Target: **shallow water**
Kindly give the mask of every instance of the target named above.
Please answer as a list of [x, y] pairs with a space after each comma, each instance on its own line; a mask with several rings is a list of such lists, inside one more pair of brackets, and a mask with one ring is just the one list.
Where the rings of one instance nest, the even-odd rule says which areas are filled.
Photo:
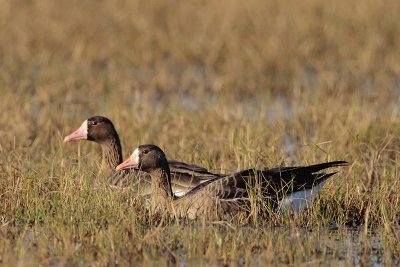
[[[306, 266], [312, 266], [316, 265], [325, 266], [398, 266], [400, 263], [400, 256], [393, 254], [392, 250], [388, 248], [387, 236], [380, 232], [368, 231], [366, 233], [364, 227], [352, 228], [344, 228], [338, 229], [334, 227], [321, 229], [313, 228], [289, 228], [285, 227], [265, 228], [255, 229], [258, 227], [252, 226], [244, 226], [241, 230], [248, 231], [250, 235], [255, 231], [266, 232], [268, 237], [273, 239], [281, 246], [284, 241], [284, 250], [293, 250], [293, 260], [296, 265], [300, 263]], [[293, 263], [284, 260], [286, 255], [274, 255], [277, 259], [265, 258], [264, 254], [267, 252], [265, 247], [261, 246], [255, 249], [250, 259], [240, 255], [238, 262], [234, 265], [241, 266], [264, 266], [266, 260], [270, 261], [274, 264], [287, 264], [292, 265]], [[188, 258], [185, 247], [181, 247], [178, 251], [172, 251], [165, 255], [165, 252], [161, 254], [163, 259], [165, 257], [169, 258], [173, 256], [173, 261], [182, 266], [202, 265], [207, 262], [207, 259], [198, 259]], [[23, 243], [27, 251], [33, 246], [37, 245], [39, 239], [52, 234], [43, 227], [26, 228], [23, 233], [24, 239]], [[212, 229], [219, 228], [220, 233], [230, 233], [234, 229], [221, 225], [217, 226], [215, 224], [208, 226]], [[396, 234], [400, 233], [400, 228], [398, 227], [392, 231]], [[171, 226], [171, 232], [174, 232], [174, 226]], [[302, 251], [306, 251], [305, 255], [301, 255]], [[169, 233], [168, 226], [165, 230]], [[53, 250], [48, 246], [48, 251]], [[224, 266], [223, 261], [220, 266]]]
[[383, 258], [384, 253], [382, 243], [379, 234], [371, 232], [364, 234], [363, 229], [353, 228], [355, 229], [336, 230], [332, 231], [322, 232], [321, 241], [328, 251], [328, 255], [331, 254], [332, 258], [327, 263], [340, 265], [344, 266], [349, 264], [355, 266], [380, 266], [384, 265]]
[[[387, 237], [382, 233], [370, 231], [365, 232], [364, 227], [354, 228], [330, 229], [315, 229], [299, 228], [292, 229], [276, 227], [268, 230], [270, 234], [278, 240], [284, 239], [284, 250], [293, 250], [293, 255], [296, 255], [296, 250], [301, 250], [309, 248], [306, 255], [300, 255], [294, 256], [293, 262], [284, 260], [286, 255], [273, 254], [276, 259], [264, 259], [265, 248], [261, 247], [254, 252], [250, 260], [247, 257], [247, 263], [244, 255], [235, 263], [239, 266], [264, 266], [266, 260], [279, 265], [284, 264], [293, 265], [312, 266], [316, 265], [321, 266], [399, 266], [400, 262], [400, 257], [393, 252], [393, 250], [388, 248], [390, 242], [386, 241]], [[200, 261], [186, 260], [185, 255], [180, 255], [179, 266], [200, 265], [205, 262]], [[299, 247], [299, 240], [303, 242], [303, 247]], [[399, 228], [393, 230], [399, 232]], [[266, 229], [258, 229], [262, 232]], [[221, 266], [225, 265], [221, 262]]]

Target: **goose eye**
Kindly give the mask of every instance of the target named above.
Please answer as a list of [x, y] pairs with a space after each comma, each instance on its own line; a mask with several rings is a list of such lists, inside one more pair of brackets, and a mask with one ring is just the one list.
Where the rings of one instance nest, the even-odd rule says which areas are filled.
[[143, 150], [143, 154], [148, 154], [148, 150]]
[[98, 123], [99, 122], [93, 121], [91, 124], [94, 126], [96, 126]]

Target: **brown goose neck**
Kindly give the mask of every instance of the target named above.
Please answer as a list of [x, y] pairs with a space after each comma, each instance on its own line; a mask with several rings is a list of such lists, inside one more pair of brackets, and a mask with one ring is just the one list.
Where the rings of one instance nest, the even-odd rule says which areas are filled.
[[169, 169], [168, 164], [162, 168], [158, 168], [154, 170], [150, 173], [151, 177], [151, 190], [152, 194], [153, 205], [157, 206], [161, 204], [162, 205], [166, 205], [169, 201], [173, 200], [173, 195], [171, 186], [170, 171]]
[[102, 158], [101, 169], [104, 170], [115, 170], [116, 166], [122, 163], [123, 162], [122, 151], [121, 145], [118, 136], [112, 136], [107, 140], [105, 141], [100, 143], [102, 152]]

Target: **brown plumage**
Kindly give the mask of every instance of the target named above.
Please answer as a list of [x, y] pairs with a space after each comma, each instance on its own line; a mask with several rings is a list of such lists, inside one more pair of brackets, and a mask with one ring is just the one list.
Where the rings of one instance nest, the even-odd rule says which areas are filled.
[[116, 170], [124, 170], [132, 168], [139, 169], [150, 174], [152, 186], [152, 205], [166, 210], [171, 202], [173, 208], [172, 211], [174, 215], [194, 219], [200, 216], [210, 220], [226, 219], [235, 216], [248, 215], [251, 209], [250, 200], [251, 190], [258, 188], [262, 198], [282, 207], [299, 211], [303, 208], [309, 206], [311, 202], [328, 178], [337, 173], [319, 173], [319, 171], [332, 167], [347, 165], [346, 161], [337, 161], [301, 167], [287, 167], [259, 170], [249, 169], [223, 177], [207, 181], [194, 188], [181, 198], [173, 197], [171, 189], [171, 177], [168, 162], [163, 151], [155, 145], [140, 145], [126, 161], [118, 166]]
[[[150, 193], [150, 178], [148, 174], [144, 174], [138, 175], [138, 171], [115, 172], [115, 167], [123, 161], [121, 143], [117, 132], [112, 122], [108, 118], [100, 116], [94, 116], [84, 121], [79, 129], [64, 138], [64, 142], [79, 140], [87, 140], [95, 142], [99, 144], [102, 152], [101, 165], [97, 177], [100, 179], [105, 179], [110, 185], [118, 187], [125, 187], [135, 185], [145, 194]], [[178, 195], [182, 195], [194, 187], [210, 179], [221, 177], [222, 175], [209, 172], [206, 168], [173, 160], [169, 162], [172, 175], [172, 187], [174, 192]]]

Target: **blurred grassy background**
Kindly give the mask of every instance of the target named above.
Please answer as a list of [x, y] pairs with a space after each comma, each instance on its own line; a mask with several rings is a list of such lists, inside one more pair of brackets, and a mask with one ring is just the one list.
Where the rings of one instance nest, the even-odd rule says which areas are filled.
[[[399, 222], [400, 202], [398, 175], [399, 157], [398, 125], [400, 92], [400, 1], [328, 1], [324, 0], [240, 1], [165, 1], [161, 0], [139, 1], [49, 1], [0, 1], [0, 161], [1, 165], [0, 206], [2, 243], [0, 261], [5, 264], [30, 264], [24, 259], [35, 256], [31, 264], [83, 264], [93, 262], [99, 264], [136, 261], [149, 264], [165, 259], [164, 248], [188, 262], [249, 264], [259, 262], [295, 264], [331, 259], [343, 254], [343, 247], [334, 245], [327, 250], [313, 233], [296, 234], [263, 229], [263, 233], [239, 228], [227, 234], [224, 229], [192, 228], [144, 227], [138, 208], [131, 205], [129, 192], [120, 194], [106, 190], [94, 193], [87, 179], [97, 172], [98, 147], [84, 143], [64, 145], [61, 138], [76, 128], [90, 115], [105, 115], [112, 119], [121, 135], [125, 157], [140, 143], [156, 143], [164, 149], [169, 157], [199, 164], [216, 171], [234, 171], [242, 168], [311, 163], [330, 160], [346, 159], [352, 164], [328, 184], [316, 209], [300, 218], [295, 224], [316, 226], [341, 225], [355, 218], [384, 228], [379, 251], [389, 263], [397, 262], [399, 249], [398, 232], [391, 227]], [[372, 245], [361, 252], [367, 254], [377, 250]], [[30, 238], [30, 228], [35, 227], [36, 238]], [[293, 221], [277, 223], [291, 226]], [[151, 228], [151, 239], [145, 234]], [[156, 234], [164, 230], [165, 237]], [[183, 240], [180, 231], [186, 231]]]
[[[151, 1], [43, 1], [0, 1], [0, 51], [1, 129], [7, 138], [29, 143], [44, 134], [44, 140], [58, 138], [88, 116], [95, 114], [103, 114], [113, 118], [125, 138], [131, 136], [130, 129], [140, 126], [153, 126], [147, 117], [171, 116], [165, 130], [179, 127], [173, 123], [181, 123], [182, 128], [174, 137], [182, 140], [191, 132], [182, 127], [213, 127], [227, 135], [229, 129], [221, 127], [224, 121], [231, 127], [230, 120], [246, 122], [250, 118], [267, 132], [288, 118], [293, 123], [301, 123], [304, 132], [308, 126], [317, 132], [325, 130], [324, 124], [330, 125], [325, 136], [313, 139], [316, 143], [331, 140], [338, 128], [330, 123], [340, 124], [340, 129], [354, 134], [380, 123], [395, 123], [398, 112], [400, 65], [400, 29], [397, 17], [400, 6], [396, 1], [337, 1], [333, 2], [308, 0], [299, 4], [294, 1], [199, 1], [175, 2], [155, 0]], [[180, 122], [171, 113], [182, 111]], [[211, 134], [208, 142], [212, 142], [217, 136]], [[152, 139], [140, 138], [139, 141], [157, 141]], [[297, 127], [289, 125], [286, 131]], [[355, 120], [356, 124], [345, 120]], [[298, 134], [306, 138], [310, 135]]]

